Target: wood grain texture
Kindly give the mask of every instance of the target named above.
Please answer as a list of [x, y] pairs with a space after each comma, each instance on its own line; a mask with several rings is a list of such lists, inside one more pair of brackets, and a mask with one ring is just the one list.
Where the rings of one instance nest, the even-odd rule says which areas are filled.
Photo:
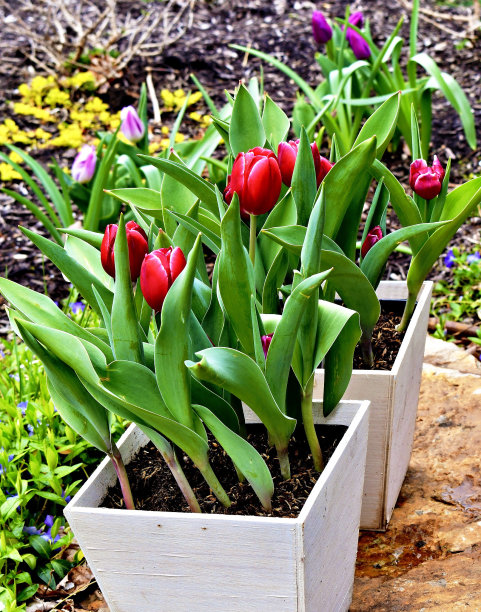
[[[297, 519], [290, 519], [118, 510], [96, 507], [106, 492], [106, 488], [116, 477], [109, 461], [104, 461], [65, 509], [65, 513], [112, 612], [214, 612], [226, 610], [232, 612], [318, 612], [322, 609], [343, 612], [349, 608], [357, 545], [363, 463], [365, 459], [369, 410], [368, 402], [342, 402], [328, 422], [350, 425]], [[147, 439], [136, 428], [130, 427], [118, 444], [126, 462]], [[332, 584], [333, 567], [338, 567], [335, 578], [342, 581], [338, 588]]]
[[[366, 469], [361, 516], [361, 529], [385, 530], [398, 496], [408, 466], [412, 445], [421, 377], [424, 347], [432, 288], [432, 281], [425, 281], [418, 297], [418, 303], [399, 352], [391, 371], [355, 370], [343, 399], [368, 399], [371, 403]], [[406, 299], [407, 287], [405, 281], [382, 281], [376, 293], [380, 299]], [[315, 376], [314, 398], [322, 399], [324, 376], [324, 370], [318, 369]]]

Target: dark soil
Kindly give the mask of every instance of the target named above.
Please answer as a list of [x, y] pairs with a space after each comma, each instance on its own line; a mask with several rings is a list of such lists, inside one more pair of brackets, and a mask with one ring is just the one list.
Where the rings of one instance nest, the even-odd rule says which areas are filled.
[[[215, 441], [210, 444], [209, 458], [214, 471], [228, 494], [232, 504], [230, 508], [223, 507], [214, 496], [199, 472], [188, 457], [183, 456], [182, 463], [185, 474], [195, 493], [203, 512], [215, 514], [270, 516], [292, 518], [298, 515], [320, 474], [314, 470], [306, 439], [301, 431], [294, 433], [289, 446], [289, 456], [291, 468], [291, 478], [287, 481], [282, 479], [275, 449], [267, 445], [267, 436], [263, 425], [249, 426], [250, 432], [247, 439], [263, 457], [267, 464], [274, 480], [275, 491], [272, 501], [272, 512], [268, 512], [263, 509], [251, 486], [247, 482], [239, 484], [232, 461], [226, 453]], [[191, 512], [179, 490], [174, 479], [154, 445], [150, 443], [137, 453], [127, 467], [127, 471], [137, 510], [150, 510]], [[325, 464], [329, 460], [347, 428], [343, 426], [318, 426], [317, 430]], [[124, 507], [119, 485], [109, 490], [108, 496], [103, 503], [103, 507], [116, 508]]]
[[[370, 369], [377, 370], [391, 370], [393, 366], [401, 345], [405, 332], [398, 333], [395, 328], [401, 322], [403, 306], [399, 305], [394, 311], [388, 310], [392, 306], [387, 306], [381, 302], [381, 314], [373, 332], [372, 341], [372, 347], [374, 355], [374, 366]], [[359, 370], [367, 369], [362, 357], [361, 348], [357, 345], [354, 355], [354, 369]]]

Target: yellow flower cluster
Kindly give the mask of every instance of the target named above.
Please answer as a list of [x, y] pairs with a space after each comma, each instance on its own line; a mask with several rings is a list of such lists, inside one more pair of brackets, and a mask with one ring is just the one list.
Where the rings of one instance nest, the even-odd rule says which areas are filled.
[[172, 92], [167, 89], [162, 89], [160, 95], [163, 102], [165, 110], [172, 110], [177, 111], [181, 109], [187, 101], [187, 106], [192, 106], [202, 98], [201, 92], [196, 92], [189, 95], [188, 100], [186, 94], [183, 89], [178, 89]]
[[0, 126], [0, 145], [10, 143], [19, 143], [33, 148], [62, 147], [80, 148], [85, 140], [85, 133], [100, 130], [115, 130], [120, 122], [120, 113], [109, 113], [108, 106], [99, 97], [90, 95], [87, 99], [76, 102], [72, 102], [71, 91], [80, 88], [88, 90], [95, 88], [95, 76], [90, 72], [80, 72], [59, 82], [52, 77], [35, 76], [30, 83], [21, 84], [18, 89], [21, 99], [13, 104], [13, 110], [16, 115], [22, 115], [56, 127], [51, 133], [41, 127], [28, 131], [22, 131], [12, 118], [5, 120]]

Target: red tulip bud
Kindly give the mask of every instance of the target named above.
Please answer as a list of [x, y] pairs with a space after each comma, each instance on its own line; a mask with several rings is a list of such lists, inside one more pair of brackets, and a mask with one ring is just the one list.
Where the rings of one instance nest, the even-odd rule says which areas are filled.
[[430, 200], [439, 195], [442, 187], [442, 182], [444, 178], [445, 172], [437, 156], [434, 156], [432, 167], [428, 166], [424, 160], [418, 159], [413, 162], [410, 167], [410, 173], [409, 182], [411, 187], [415, 193], [426, 200]]
[[265, 358], [267, 358], [267, 353], [272, 340], [273, 334], [272, 332], [271, 334], [263, 335], [261, 337], [262, 348], [263, 348]]
[[272, 151], [260, 147], [256, 147], [246, 153], [240, 152], [236, 158], [224, 194], [226, 202], [231, 203], [234, 193], [238, 193], [241, 213], [259, 215], [269, 212], [277, 202], [280, 192], [282, 183], [281, 174], [276, 156]]
[[376, 243], [383, 238], [382, 230], [380, 226], [375, 226], [369, 231], [363, 244], [361, 248], [361, 255], [363, 259], [372, 247]]
[[317, 182], [317, 183], [318, 188], [320, 184], [325, 177], [334, 165], [334, 163], [332, 163], [326, 158], [321, 156], [320, 159], [320, 165], [319, 169], [316, 174]]
[[185, 267], [186, 260], [182, 251], [179, 247], [158, 249], [145, 256], [140, 273], [140, 284], [142, 293], [149, 306], [154, 310], [159, 312], [169, 289], [175, 280]]
[[[281, 173], [283, 183], [288, 187], [291, 185], [293, 172], [297, 157], [300, 139], [279, 143], [278, 150], [278, 161]], [[311, 149], [313, 157], [316, 175], [317, 176], [321, 170], [321, 157], [316, 143], [315, 142], [311, 144]]]
[[[128, 221], [125, 226], [129, 255], [130, 275], [132, 281], [136, 281], [140, 274], [140, 271], [143, 260], [148, 251], [148, 246], [147, 237], [143, 229], [135, 221]], [[106, 228], [101, 245], [101, 262], [104, 269], [111, 277], [115, 278], [114, 245], [118, 227], [116, 224], [109, 224]]]

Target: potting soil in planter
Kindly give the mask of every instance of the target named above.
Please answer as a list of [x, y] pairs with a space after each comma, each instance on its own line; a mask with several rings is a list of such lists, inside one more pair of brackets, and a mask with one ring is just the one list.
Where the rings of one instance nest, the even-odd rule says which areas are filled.
[[[387, 300], [389, 301], [381, 301], [381, 314], [373, 332], [372, 340], [372, 344], [374, 356], [374, 364], [371, 370], [391, 370], [401, 346], [405, 332], [398, 333], [395, 328], [401, 322], [405, 301]], [[355, 349], [353, 366], [355, 370], [363, 370], [367, 369], [366, 365], [363, 361], [359, 344]]]
[[[249, 425], [248, 441], [262, 454], [273, 476], [275, 491], [272, 502], [272, 512], [268, 513], [262, 507], [257, 497], [247, 482], [239, 483], [232, 462], [219, 444], [209, 435], [210, 449], [209, 456], [213, 469], [232, 501], [231, 508], [226, 508], [211, 494], [208, 486], [189, 458], [179, 456], [185, 473], [198, 499], [202, 512], [214, 514], [269, 516], [288, 518], [296, 518], [320, 475], [314, 470], [308, 446], [302, 430], [293, 437], [289, 446], [289, 455], [291, 467], [291, 477], [288, 481], [282, 480], [275, 448], [267, 446], [267, 436], [264, 427], [259, 425]], [[137, 509], [180, 512], [191, 512], [179, 490], [171, 473], [154, 444], [150, 443], [141, 448], [127, 467], [127, 471]], [[348, 428], [340, 425], [316, 426], [325, 464], [326, 464]], [[110, 508], [123, 508], [120, 486], [109, 488], [108, 494], [101, 506]]]

